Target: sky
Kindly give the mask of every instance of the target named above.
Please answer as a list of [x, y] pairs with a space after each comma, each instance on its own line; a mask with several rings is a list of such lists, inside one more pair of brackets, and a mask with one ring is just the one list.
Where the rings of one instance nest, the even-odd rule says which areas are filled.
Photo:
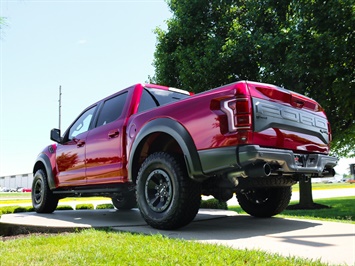
[[2, 26], [0, 42], [0, 176], [30, 173], [37, 156], [42, 149], [52, 142], [49, 138], [51, 128], [58, 128], [59, 122], [59, 85], [62, 89], [62, 127], [64, 131], [85, 107], [101, 99], [134, 84], [147, 81], [149, 76], [154, 75], [153, 61], [156, 42], [155, 27], [166, 29], [166, 20], [172, 16], [165, 1], [146, 0], [108, 1], [103, 0], [91, 1], [61, 0], [63, 1], [0, 0], [0, 16], [6, 18], [6, 26]]
[[[155, 27], [166, 29], [166, 20], [173, 16], [164, 0], [95, 0], [56, 0], [0, 0], [0, 16], [6, 18], [6, 25], [2, 26], [0, 40], [0, 176], [30, 173], [36, 158], [40, 151], [52, 142], [49, 138], [50, 130], [59, 126], [58, 111], [59, 85], [62, 89], [62, 97], [61, 122], [64, 131], [85, 107], [101, 99], [134, 84], [147, 81], [149, 75], [154, 76], [153, 60], [156, 42]], [[348, 163], [355, 163], [355, 159], [342, 160], [336, 171], [341, 174], [348, 173]]]

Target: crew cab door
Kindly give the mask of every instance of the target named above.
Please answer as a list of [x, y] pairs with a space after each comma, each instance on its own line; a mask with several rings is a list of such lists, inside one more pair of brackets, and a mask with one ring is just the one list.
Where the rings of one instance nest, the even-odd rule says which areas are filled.
[[93, 117], [95, 113], [96, 107], [95, 106], [88, 109], [82, 113], [79, 117], [70, 127], [66, 132], [61, 143], [57, 145], [56, 156], [57, 165], [58, 169], [58, 176], [59, 186], [67, 186], [82, 185], [86, 183], [86, 175], [85, 171], [86, 167], [85, 165], [86, 141], [87, 135], [92, 123]]
[[94, 127], [88, 134], [86, 141], [86, 168], [87, 184], [100, 184], [121, 182], [127, 176], [125, 166], [124, 145], [124, 130], [125, 116], [123, 111], [126, 104], [127, 92], [124, 92], [106, 100], [100, 105]]

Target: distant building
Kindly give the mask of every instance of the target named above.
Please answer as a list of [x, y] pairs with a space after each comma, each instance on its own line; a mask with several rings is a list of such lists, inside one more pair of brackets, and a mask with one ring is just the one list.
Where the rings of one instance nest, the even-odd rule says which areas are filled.
[[23, 174], [7, 176], [0, 176], [0, 188], [15, 188], [15, 189], [19, 187], [27, 188], [31, 188], [32, 186], [33, 177], [33, 173], [26, 173], [28, 174]]

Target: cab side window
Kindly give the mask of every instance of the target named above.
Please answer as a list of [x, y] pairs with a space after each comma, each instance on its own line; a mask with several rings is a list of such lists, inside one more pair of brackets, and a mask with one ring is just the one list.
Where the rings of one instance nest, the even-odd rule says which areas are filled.
[[168, 90], [164, 90], [152, 88], [145, 88], [142, 93], [142, 94], [138, 110], [138, 113], [164, 105], [170, 103], [174, 102], [190, 97], [190, 96], [185, 94], [173, 91]]
[[96, 106], [93, 107], [83, 113], [76, 121], [71, 127], [69, 130], [68, 140], [71, 140], [76, 137], [76, 136], [89, 130], [90, 125], [95, 111], [96, 110]]
[[122, 113], [126, 100], [127, 96], [127, 92], [122, 94], [118, 95], [105, 101], [102, 108], [101, 108], [96, 126], [98, 127], [106, 124], [110, 123], [119, 118]]
[[142, 93], [141, 99], [140, 102], [138, 109], [138, 113], [143, 112], [145, 111], [156, 107], [160, 105], [159, 104], [154, 96], [146, 89], [144, 89]]

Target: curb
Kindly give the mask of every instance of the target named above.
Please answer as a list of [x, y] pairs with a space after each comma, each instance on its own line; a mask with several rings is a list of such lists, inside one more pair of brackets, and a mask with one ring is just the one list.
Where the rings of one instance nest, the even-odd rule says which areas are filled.
[[77, 232], [84, 229], [88, 229], [89, 228], [78, 227], [74, 227], [70, 228], [66, 227], [46, 227], [40, 226], [16, 225], [8, 223], [0, 223], [0, 236], [5, 237], [9, 236], [13, 236], [25, 234], [40, 233], [56, 233], [73, 232]]

